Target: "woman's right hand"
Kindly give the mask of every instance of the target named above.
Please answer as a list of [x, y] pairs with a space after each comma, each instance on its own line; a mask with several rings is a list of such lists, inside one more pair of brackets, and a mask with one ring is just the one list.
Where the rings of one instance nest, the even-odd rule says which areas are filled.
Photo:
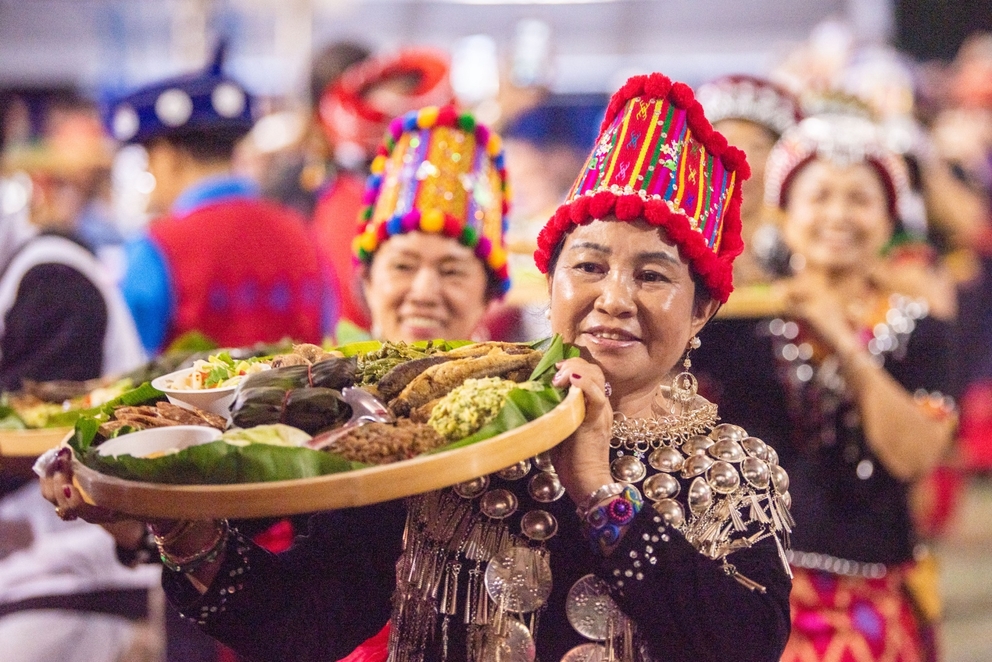
[[86, 503], [77, 487], [73, 483], [72, 452], [68, 447], [62, 447], [39, 477], [43, 497], [54, 505], [57, 513], [61, 519], [68, 521], [79, 518], [92, 523], [103, 524], [133, 519], [118, 512]]

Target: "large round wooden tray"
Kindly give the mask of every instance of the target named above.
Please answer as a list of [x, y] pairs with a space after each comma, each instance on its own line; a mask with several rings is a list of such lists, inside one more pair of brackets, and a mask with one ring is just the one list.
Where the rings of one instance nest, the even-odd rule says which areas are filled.
[[141, 517], [187, 519], [268, 517], [352, 507], [391, 500], [438, 489], [494, 472], [552, 448], [574, 431], [585, 415], [583, 394], [573, 387], [563, 402], [542, 417], [492, 438], [462, 448], [385, 465], [313, 478], [233, 485], [177, 485], [135, 482], [105, 475], [75, 462], [75, 482], [86, 502]]
[[36, 457], [59, 444], [73, 428], [47, 428], [45, 429], [13, 430], [0, 430], [0, 457], [7, 457], [12, 458], [16, 457], [27, 458]]

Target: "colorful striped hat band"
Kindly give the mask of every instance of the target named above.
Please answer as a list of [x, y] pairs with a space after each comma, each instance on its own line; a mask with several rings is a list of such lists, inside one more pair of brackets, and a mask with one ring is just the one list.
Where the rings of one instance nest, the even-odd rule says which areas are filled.
[[359, 217], [360, 231], [352, 248], [357, 259], [368, 264], [381, 243], [393, 235], [416, 231], [445, 235], [472, 249], [498, 283], [501, 295], [510, 288], [504, 238], [509, 200], [501, 138], [467, 113], [460, 113], [450, 106], [422, 108], [393, 120], [371, 166], [363, 202], [367, 205]]
[[742, 250], [740, 211], [740, 185], [750, 174], [743, 152], [728, 145], [726, 139], [711, 127], [689, 87], [659, 74], [632, 77], [611, 99], [597, 143], [566, 200], [540, 233], [535, 258], [538, 268], [546, 274], [552, 257], [571, 226], [613, 215], [620, 221], [644, 220], [663, 229], [715, 297], [725, 302], [732, 289], [732, 261]]

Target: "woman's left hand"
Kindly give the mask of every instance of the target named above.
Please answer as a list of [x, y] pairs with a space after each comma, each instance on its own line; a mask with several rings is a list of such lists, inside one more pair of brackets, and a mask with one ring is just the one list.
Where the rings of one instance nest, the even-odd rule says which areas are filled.
[[582, 506], [591, 493], [608, 483], [614, 482], [610, 472], [609, 455], [613, 418], [613, 410], [606, 393], [606, 384], [604, 374], [598, 366], [580, 358], [571, 358], [557, 364], [558, 371], [553, 380], [554, 385], [561, 388], [571, 385], [582, 390], [585, 398], [585, 418], [577, 430], [569, 437], [551, 451], [552, 462], [567, 493], [577, 505]]

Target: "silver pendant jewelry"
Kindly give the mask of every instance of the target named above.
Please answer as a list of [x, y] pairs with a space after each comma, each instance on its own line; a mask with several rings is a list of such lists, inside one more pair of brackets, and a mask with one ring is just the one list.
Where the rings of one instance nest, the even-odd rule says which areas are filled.
[[694, 435], [684, 442], [681, 448], [682, 452], [689, 456], [705, 453], [706, 450], [715, 443], [714, 440], [704, 435]]
[[511, 515], [516, 512], [518, 505], [517, 497], [510, 491], [503, 489], [498, 489], [487, 492], [480, 501], [480, 510], [488, 517], [495, 519], [503, 519]]
[[569, 591], [566, 601], [566, 616], [569, 622], [577, 632], [588, 639], [596, 641], [604, 641], [610, 633], [621, 631], [625, 617], [611, 597], [607, 585], [593, 574], [588, 574], [576, 581]]
[[646, 467], [638, 458], [632, 455], [621, 455], [611, 462], [611, 474], [618, 482], [629, 483], [635, 483], [640, 481], [646, 476]]
[[550, 503], [559, 499], [565, 494], [565, 490], [558, 477], [555, 473], [541, 471], [532, 476], [528, 485], [528, 492], [534, 500], [540, 503]]
[[745, 453], [740, 443], [728, 439], [724, 439], [713, 444], [707, 451], [711, 457], [724, 462], [737, 463], [741, 462], [745, 458]]
[[652, 501], [656, 501], [677, 496], [681, 489], [679, 481], [672, 476], [666, 473], [658, 473], [646, 478], [642, 485], [642, 490], [644, 497]]
[[568, 651], [563, 657], [561, 662], [607, 662], [607, 651], [605, 647], [600, 644], [586, 643], [575, 647]]
[[669, 498], [660, 500], [653, 505], [654, 510], [658, 513], [666, 524], [675, 528], [681, 527], [685, 520], [684, 510], [679, 502]]
[[481, 476], [474, 479], [461, 483], [457, 484], [453, 487], [454, 492], [459, 496], [466, 499], [473, 499], [484, 493], [489, 486], [490, 480], [488, 476]]
[[703, 474], [715, 461], [707, 455], [703, 454], [691, 456], [684, 465], [681, 472], [682, 478], [691, 478]]
[[554, 472], [554, 468], [551, 461], [550, 453], [546, 451], [535, 456], [532, 461], [535, 466], [541, 471]]
[[519, 621], [512, 618], [506, 618], [502, 624], [501, 632], [494, 626], [489, 626], [486, 633], [486, 643], [482, 659], [503, 662], [533, 662], [536, 657], [536, 647], [532, 635], [526, 626]]
[[713, 491], [707, 482], [701, 477], [696, 477], [690, 485], [688, 493], [688, 504], [691, 512], [695, 515], [700, 515], [708, 509], [713, 501]]
[[529, 613], [544, 605], [552, 591], [552, 577], [550, 564], [546, 553], [532, 548], [515, 546], [491, 559], [486, 568], [484, 578], [486, 590], [494, 603], [501, 606], [507, 611], [517, 613]]
[[685, 458], [679, 451], [674, 448], [666, 446], [659, 448], [652, 452], [648, 458], [649, 465], [654, 469], [668, 473], [673, 473], [681, 470], [685, 462]]
[[773, 487], [778, 494], [783, 494], [788, 491], [790, 483], [788, 473], [780, 466], [776, 465], [771, 468], [771, 482]]
[[497, 476], [505, 480], [511, 481], [520, 479], [527, 475], [531, 469], [531, 464], [530, 460], [524, 460], [522, 461], [496, 472]]
[[740, 476], [735, 467], [728, 462], [720, 460], [714, 463], [706, 472], [706, 480], [710, 487], [716, 492], [720, 494], [729, 494], [735, 491], [740, 485]]
[[543, 542], [553, 537], [557, 533], [558, 527], [558, 523], [555, 517], [550, 513], [544, 510], [534, 510], [526, 513], [521, 520], [521, 532], [528, 538], [537, 542]]
[[721, 424], [714, 427], [710, 435], [714, 440], [718, 441], [726, 439], [739, 442], [748, 436], [744, 429], [736, 425], [730, 424]]
[[768, 456], [768, 446], [761, 439], [754, 437], [748, 437], [741, 441], [741, 444], [747, 454], [752, 457], [765, 461]]
[[763, 490], [768, 486], [770, 479], [770, 471], [767, 463], [757, 457], [746, 457], [741, 464], [741, 471], [746, 482], [756, 489]]

